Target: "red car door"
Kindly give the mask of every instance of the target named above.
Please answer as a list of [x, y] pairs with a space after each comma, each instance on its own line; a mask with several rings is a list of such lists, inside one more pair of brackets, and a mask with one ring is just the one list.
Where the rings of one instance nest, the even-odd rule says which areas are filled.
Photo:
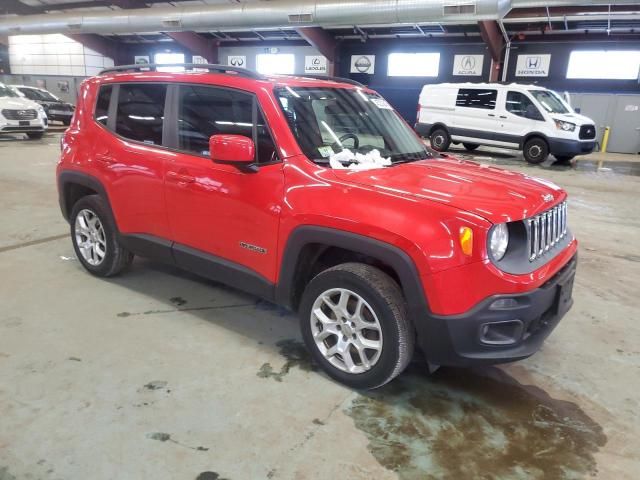
[[[284, 180], [282, 163], [278, 161], [274, 144], [252, 94], [227, 88], [198, 85], [181, 85], [175, 87], [176, 122], [177, 126], [176, 152], [166, 164], [165, 180], [166, 202], [176, 259], [180, 265], [183, 252], [205, 263], [210, 260], [232, 266], [273, 283], [276, 276], [277, 239]], [[215, 134], [240, 134], [256, 140], [258, 169], [254, 172], [244, 171], [232, 165], [214, 163], [209, 156], [209, 137]], [[194, 268], [194, 263], [182, 266]]]

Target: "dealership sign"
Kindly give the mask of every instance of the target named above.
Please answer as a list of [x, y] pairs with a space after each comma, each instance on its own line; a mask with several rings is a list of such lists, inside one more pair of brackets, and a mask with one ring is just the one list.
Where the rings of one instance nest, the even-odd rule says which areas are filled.
[[228, 60], [227, 62], [229, 66], [239, 67], [246, 68], [246, 56], [230, 55], [228, 56]]
[[453, 74], [455, 76], [481, 76], [482, 74], [484, 55], [455, 55], [454, 59]]
[[549, 74], [550, 54], [532, 54], [530, 55], [518, 55], [515, 76], [524, 77], [547, 77]]
[[322, 56], [305, 56], [304, 73], [317, 74], [327, 74], [327, 61], [326, 57]]
[[351, 55], [351, 64], [350, 73], [355, 73], [374, 74], [375, 70], [375, 55]]

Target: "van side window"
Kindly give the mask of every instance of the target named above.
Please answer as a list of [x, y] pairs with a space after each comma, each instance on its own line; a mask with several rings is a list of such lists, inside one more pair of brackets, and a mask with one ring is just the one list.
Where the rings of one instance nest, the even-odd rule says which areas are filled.
[[253, 139], [253, 131], [252, 112], [253, 98], [250, 94], [214, 87], [181, 85], [179, 89], [178, 124], [178, 148], [187, 152], [205, 156], [209, 155], [209, 137], [216, 134], [231, 134], [242, 135]]
[[492, 110], [495, 109], [497, 94], [497, 90], [487, 89], [459, 89], [456, 102], [456, 106], [483, 109], [488, 109]]
[[507, 111], [515, 115], [535, 120], [544, 120], [537, 107], [533, 103], [530, 98], [521, 92], [509, 91], [507, 94], [505, 107]]
[[104, 85], [100, 87], [98, 97], [96, 102], [95, 115], [95, 120], [105, 126], [107, 125], [108, 117], [108, 113], [113, 87], [112, 85]]
[[116, 121], [116, 133], [128, 139], [134, 140], [153, 145], [162, 145], [162, 137], [166, 94], [168, 86], [159, 84], [125, 84], [120, 84], [118, 99]]

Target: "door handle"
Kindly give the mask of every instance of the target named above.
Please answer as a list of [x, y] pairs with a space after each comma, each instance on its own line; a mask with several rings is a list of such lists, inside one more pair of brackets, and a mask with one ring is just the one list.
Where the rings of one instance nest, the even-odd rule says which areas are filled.
[[489, 117], [495, 117], [495, 114], [490, 114], [492, 113], [488, 114]]
[[195, 182], [195, 177], [184, 173], [180, 173], [173, 171], [168, 171], [167, 174], [167, 180], [179, 183], [191, 183]]
[[507, 119], [507, 116], [501, 115], [498, 117], [502, 119]]
[[108, 165], [114, 164], [117, 161], [108, 153], [96, 153], [94, 157], [96, 161]]

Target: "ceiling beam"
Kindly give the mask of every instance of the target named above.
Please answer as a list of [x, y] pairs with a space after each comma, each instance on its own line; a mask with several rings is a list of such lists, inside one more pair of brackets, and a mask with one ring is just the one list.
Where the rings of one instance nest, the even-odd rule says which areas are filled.
[[[589, 14], [595, 14], [602, 13], [606, 14], [611, 13], [640, 12], [640, 5], [611, 5], [611, 11], [606, 4], [601, 6], [576, 6], [554, 7], [549, 7], [548, 10], [551, 17], [570, 15], [584, 15], [585, 20], [589, 18]], [[526, 18], [537, 17], [547, 19], [547, 8], [542, 7], [540, 8], [520, 8], [512, 9], [505, 17], [505, 19]]]
[[193, 54], [198, 55], [206, 59], [208, 63], [214, 64], [218, 63], [218, 51], [219, 41], [214, 39], [207, 38], [194, 32], [167, 32], [164, 34], [173, 39], [177, 43], [188, 49]]
[[504, 38], [496, 21], [490, 20], [485, 21], [479, 21], [478, 26], [480, 30], [480, 35], [487, 46], [492, 59], [495, 62], [500, 62], [504, 43]]

